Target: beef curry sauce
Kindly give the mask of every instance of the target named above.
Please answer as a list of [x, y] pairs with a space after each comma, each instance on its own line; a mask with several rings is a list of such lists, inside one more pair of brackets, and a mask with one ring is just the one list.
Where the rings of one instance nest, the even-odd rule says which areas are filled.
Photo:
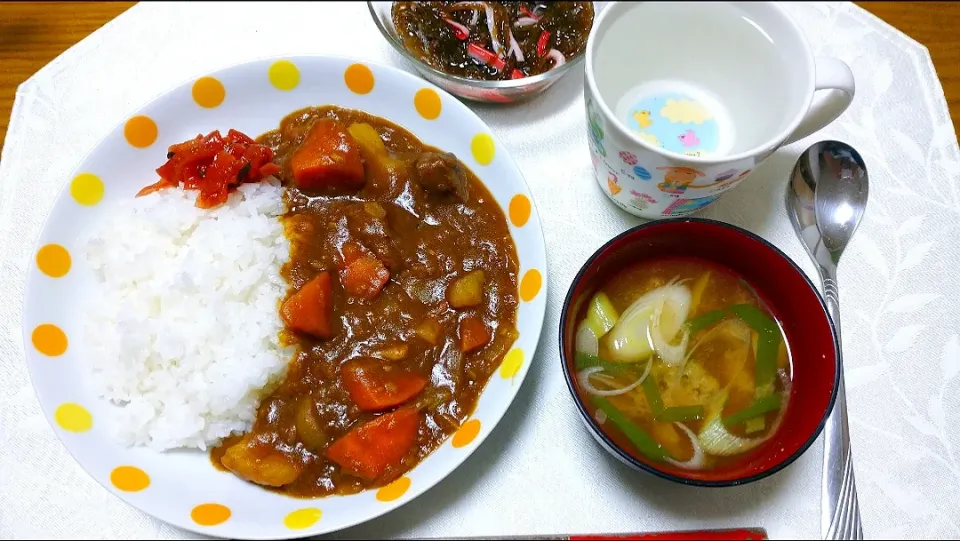
[[516, 329], [518, 259], [503, 212], [486, 187], [453, 155], [427, 146], [401, 127], [366, 113], [329, 106], [300, 110], [283, 119], [278, 129], [262, 135], [257, 141], [271, 149], [286, 189], [285, 232], [291, 243], [290, 259], [281, 272], [292, 288], [280, 311], [286, 325], [282, 339], [297, 349], [283, 380], [262, 400], [252, 431], [226, 441], [212, 452], [212, 461], [246, 480], [295, 497], [312, 497], [353, 493], [387, 484], [414, 467], [450, 436], [473, 411], [484, 386], [518, 336]]

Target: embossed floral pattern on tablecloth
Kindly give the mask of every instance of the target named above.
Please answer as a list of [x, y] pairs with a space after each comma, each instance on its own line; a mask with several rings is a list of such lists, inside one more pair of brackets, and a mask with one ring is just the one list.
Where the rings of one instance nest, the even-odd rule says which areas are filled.
[[[701, 214], [749, 228], [779, 246], [813, 276], [814, 269], [786, 219], [783, 201], [786, 176], [799, 152], [816, 138], [843, 139], [858, 148], [870, 169], [871, 197], [867, 215], [840, 267], [839, 280], [852, 440], [864, 529], [869, 538], [957, 538], [960, 534], [960, 288], [956, 275], [960, 264], [960, 153], [935, 71], [924, 48], [848, 2], [783, 4], [804, 29], [817, 55], [837, 56], [851, 65], [857, 80], [857, 96], [848, 112], [823, 132], [778, 152], [740, 186]], [[347, 55], [409, 69], [381, 38], [362, 3], [246, 3], [224, 10], [214, 3], [140, 4], [50, 64], [20, 88], [0, 165], [0, 417], [0, 538], [51, 536], [171, 539], [193, 537], [130, 508], [91, 480], [64, 451], [39, 411], [22, 359], [20, 312], [24, 275], [47, 208], [81, 157], [112, 127], [163, 89], [223, 66], [259, 56], [300, 53]], [[548, 248], [550, 283], [547, 320], [532, 371], [511, 410], [478, 452], [448, 478], [409, 505], [375, 521], [338, 534], [343, 537], [487, 535], [641, 531], [744, 526], [765, 526], [773, 538], [812, 538], [819, 534], [820, 443], [780, 475], [735, 489], [702, 491], [637, 475], [610, 458], [583, 429], [561, 376], [556, 346], [559, 311], [566, 288], [583, 261], [606, 240], [640, 221], [614, 207], [592, 179], [581, 72], [578, 68], [539, 99], [515, 108], [474, 107], [508, 148], [527, 178], [542, 217]]]

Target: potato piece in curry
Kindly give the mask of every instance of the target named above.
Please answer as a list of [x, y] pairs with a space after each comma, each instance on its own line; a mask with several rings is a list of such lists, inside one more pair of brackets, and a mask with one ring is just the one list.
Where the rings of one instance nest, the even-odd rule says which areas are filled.
[[291, 242], [290, 260], [281, 272], [290, 285], [290, 294], [279, 310], [287, 329], [281, 339], [297, 348], [283, 381], [262, 401], [253, 430], [213, 449], [213, 461], [244, 479], [296, 497], [312, 497], [353, 493], [387, 484], [415, 466], [452, 434], [474, 409], [480, 393], [516, 338], [518, 260], [503, 212], [484, 185], [454, 155], [425, 145], [404, 128], [362, 112], [323, 106], [295, 112], [257, 140], [273, 149], [286, 190], [285, 230]]

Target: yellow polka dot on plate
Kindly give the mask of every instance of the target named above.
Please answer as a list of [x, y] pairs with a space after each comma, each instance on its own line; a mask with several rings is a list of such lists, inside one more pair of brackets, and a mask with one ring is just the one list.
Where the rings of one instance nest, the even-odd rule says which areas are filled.
[[520, 287], [520, 296], [523, 301], [528, 302], [532, 301], [538, 294], [542, 286], [542, 274], [536, 269], [529, 269], [524, 275], [521, 280]]
[[31, 340], [34, 347], [42, 354], [53, 357], [61, 355], [66, 352], [68, 345], [68, 339], [64, 332], [58, 327], [52, 324], [41, 324], [34, 329], [31, 336]]
[[384, 502], [388, 502], [396, 500], [403, 496], [410, 487], [412, 483], [411, 479], [404, 476], [379, 489], [376, 495], [377, 500]]
[[229, 508], [220, 504], [214, 503], [204, 503], [193, 508], [190, 515], [192, 520], [197, 524], [201, 526], [213, 526], [221, 524], [227, 521], [231, 517], [231, 512]]
[[127, 492], [137, 492], [146, 489], [150, 483], [150, 479], [147, 473], [139, 468], [132, 466], [120, 466], [111, 471], [110, 478], [111, 482], [117, 489]]
[[441, 99], [437, 92], [432, 89], [424, 88], [415, 93], [414, 102], [416, 109], [421, 116], [428, 120], [433, 120], [439, 117], [442, 107]]
[[153, 119], [143, 115], [139, 115], [133, 117], [127, 121], [124, 127], [124, 134], [125, 138], [129, 144], [137, 148], [146, 148], [152, 145], [156, 141], [158, 134], [158, 128]]
[[202, 107], [207, 108], [214, 108], [220, 105], [225, 99], [225, 89], [222, 83], [217, 79], [213, 77], [206, 76], [198, 79], [192, 86], [192, 96], [195, 102]]
[[478, 436], [481, 426], [480, 421], [476, 419], [471, 419], [463, 424], [454, 435], [452, 441], [453, 448], [461, 448], [469, 444]]
[[279, 60], [270, 65], [268, 72], [268, 76], [271, 83], [274, 87], [282, 91], [288, 91], [292, 90], [298, 86], [300, 79], [300, 73], [296, 65], [287, 60]]
[[373, 90], [375, 83], [374, 76], [370, 68], [363, 64], [356, 63], [351, 65], [345, 70], [344, 77], [345, 82], [348, 88], [355, 93], [360, 94], [367, 94]]
[[308, 528], [317, 523], [322, 518], [322, 510], [315, 508], [303, 508], [289, 513], [284, 519], [284, 525], [288, 528], [294, 530], [300, 530]]
[[36, 262], [40, 271], [46, 275], [53, 278], [58, 278], [67, 274], [71, 267], [71, 258], [69, 252], [62, 246], [58, 244], [47, 244], [39, 249], [36, 255]]
[[90, 173], [81, 173], [72, 179], [70, 186], [70, 192], [75, 201], [82, 205], [87, 206], [95, 205], [100, 202], [104, 194], [105, 189], [104, 184], [98, 176]]
[[515, 348], [509, 351], [503, 360], [500, 369], [500, 376], [504, 379], [511, 379], [518, 373], [523, 363], [523, 349]]
[[56, 422], [62, 429], [70, 432], [79, 433], [90, 430], [93, 424], [93, 420], [91, 414], [81, 405], [74, 403], [66, 403], [61, 405], [55, 410], [54, 417]]
[[509, 213], [510, 219], [514, 226], [519, 227], [524, 226], [530, 217], [532, 208], [529, 198], [522, 194], [516, 194], [511, 200], [509, 206]]
[[481, 165], [488, 165], [493, 161], [495, 153], [495, 147], [494, 142], [491, 136], [485, 133], [480, 133], [473, 137], [471, 144], [471, 152], [476, 162]]

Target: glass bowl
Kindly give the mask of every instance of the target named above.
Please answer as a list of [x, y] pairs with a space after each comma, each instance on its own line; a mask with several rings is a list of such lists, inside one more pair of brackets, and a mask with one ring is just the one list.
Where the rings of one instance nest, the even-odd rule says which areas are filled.
[[[584, 59], [585, 51], [567, 60], [563, 65], [538, 75], [515, 80], [493, 81], [474, 80], [446, 74], [424, 63], [408, 51], [397, 33], [392, 20], [391, 12], [393, 1], [367, 1], [373, 20], [384, 37], [398, 53], [414, 66], [425, 79], [452, 94], [468, 100], [489, 103], [513, 103], [526, 100], [544, 91], [555, 83], [573, 68], [580, 68]], [[603, 7], [594, 2], [594, 18]]]

